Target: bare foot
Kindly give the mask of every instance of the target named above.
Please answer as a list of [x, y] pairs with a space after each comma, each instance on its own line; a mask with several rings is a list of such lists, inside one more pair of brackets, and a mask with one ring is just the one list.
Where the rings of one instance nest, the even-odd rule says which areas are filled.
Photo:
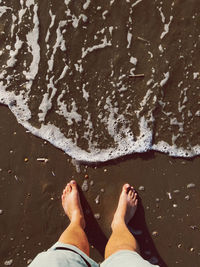
[[76, 181], [73, 180], [68, 183], [63, 191], [62, 198], [62, 205], [66, 215], [68, 216], [71, 222], [75, 222], [80, 224], [84, 230], [85, 226], [85, 222], [83, 212], [80, 201], [79, 194]]
[[122, 186], [122, 191], [119, 198], [118, 206], [114, 215], [114, 217], [112, 223], [112, 230], [117, 224], [126, 222], [124, 223], [127, 225], [128, 223], [134, 215], [136, 211], [138, 202], [137, 195], [136, 191], [135, 193], [133, 186], [132, 188], [129, 184], [124, 184], [123, 188]]

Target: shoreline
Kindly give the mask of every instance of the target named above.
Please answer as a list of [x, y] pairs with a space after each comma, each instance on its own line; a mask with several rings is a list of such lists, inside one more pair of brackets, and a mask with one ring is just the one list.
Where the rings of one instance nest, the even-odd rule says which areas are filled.
[[[200, 202], [199, 191], [200, 183], [199, 176], [200, 156], [191, 159], [179, 158], [174, 158], [158, 152], [149, 152], [142, 154], [131, 155], [100, 164], [81, 164], [77, 166], [73, 164], [71, 158], [58, 149], [43, 140], [28, 133], [22, 126], [18, 124], [14, 116], [6, 106], [0, 106], [0, 130], [1, 135], [0, 144], [1, 148], [0, 161], [0, 181], [1, 213], [0, 218], [2, 226], [0, 230], [1, 244], [1, 265], [4, 266], [5, 261], [13, 260], [12, 265], [22, 267], [27, 265], [27, 261], [34, 258], [37, 253], [47, 249], [56, 242], [60, 234], [69, 223], [62, 210], [60, 196], [65, 184], [72, 178], [76, 179], [79, 187], [83, 189], [81, 196], [84, 210], [87, 215], [87, 230], [91, 247], [91, 257], [98, 261], [102, 261], [102, 256], [105, 243], [111, 232], [110, 225], [117, 203], [122, 184], [126, 182], [133, 184], [139, 194], [140, 199], [137, 214], [131, 225], [139, 242], [142, 254], [145, 258], [161, 265], [171, 267], [175, 266], [188, 267], [192, 263], [193, 267], [198, 267], [200, 263], [200, 242], [198, 237], [200, 214]], [[47, 158], [49, 162], [39, 162], [36, 158]]]

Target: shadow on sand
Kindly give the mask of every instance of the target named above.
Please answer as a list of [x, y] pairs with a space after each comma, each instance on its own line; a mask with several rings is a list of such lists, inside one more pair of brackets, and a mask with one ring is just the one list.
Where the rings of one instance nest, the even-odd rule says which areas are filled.
[[141, 256], [153, 264], [157, 264], [161, 267], [167, 267], [167, 265], [160, 256], [155, 246], [150, 233], [149, 232], [147, 225], [146, 225], [144, 208], [141, 200], [139, 196], [138, 208], [134, 217], [129, 223], [129, 229], [132, 233], [136, 239], [139, 245], [140, 249]]
[[104, 253], [105, 247], [107, 243], [108, 239], [107, 238], [101, 229], [97, 221], [94, 217], [92, 210], [82, 192], [80, 188], [79, 186], [79, 189], [80, 199], [83, 209], [84, 207], [85, 213], [86, 228], [85, 231], [88, 238], [89, 243], [95, 247], [103, 258], [104, 258]]

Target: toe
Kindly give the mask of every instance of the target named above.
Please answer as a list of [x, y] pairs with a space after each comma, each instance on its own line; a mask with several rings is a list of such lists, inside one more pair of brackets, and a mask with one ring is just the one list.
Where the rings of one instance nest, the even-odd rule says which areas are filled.
[[129, 190], [128, 195], [130, 198], [131, 199], [133, 199], [134, 195], [134, 192], [131, 190]]
[[128, 188], [130, 188], [130, 185], [127, 183], [123, 185], [122, 190], [123, 192], [124, 190], [127, 194]]
[[69, 182], [66, 187], [66, 193], [70, 193], [72, 188]]
[[137, 193], [134, 193], [133, 201], [136, 201], [137, 199]]
[[70, 183], [70, 184], [72, 188], [72, 190], [77, 190], [77, 184], [75, 180], [71, 180]]
[[134, 194], [136, 192], [134, 187], [132, 186], [131, 185], [131, 189], [133, 192]]

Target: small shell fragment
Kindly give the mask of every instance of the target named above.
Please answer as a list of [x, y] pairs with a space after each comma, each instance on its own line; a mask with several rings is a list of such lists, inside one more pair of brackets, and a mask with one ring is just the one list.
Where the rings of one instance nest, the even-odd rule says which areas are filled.
[[138, 190], [141, 191], [145, 191], [145, 187], [143, 186], [139, 186]]
[[170, 192], [167, 192], [167, 194], [170, 200], [172, 199], [172, 196]]
[[87, 192], [89, 188], [88, 183], [88, 181], [86, 180], [84, 180], [82, 186], [83, 187], [81, 187], [83, 192]]
[[152, 234], [152, 236], [158, 236], [158, 232], [157, 231], [153, 231]]
[[97, 195], [96, 199], [95, 197], [95, 203], [98, 204], [100, 203], [100, 195]]
[[95, 213], [97, 214], [94, 214], [95, 219], [99, 220], [101, 216], [100, 217], [100, 213]]
[[174, 190], [173, 192], [177, 194], [178, 193], [180, 193], [180, 190]]
[[193, 183], [191, 183], [187, 185], [188, 190], [190, 188], [195, 188], [197, 186]]
[[185, 198], [186, 200], [190, 200], [190, 196], [188, 195], [186, 195]]
[[13, 259], [8, 260], [4, 261], [4, 265], [7, 266], [8, 266], [12, 265], [13, 261]]
[[44, 163], [48, 162], [48, 159], [46, 158], [37, 158], [37, 161], [42, 162], [46, 162]]
[[194, 230], [198, 230], [198, 227], [195, 225], [191, 225], [190, 228]]

